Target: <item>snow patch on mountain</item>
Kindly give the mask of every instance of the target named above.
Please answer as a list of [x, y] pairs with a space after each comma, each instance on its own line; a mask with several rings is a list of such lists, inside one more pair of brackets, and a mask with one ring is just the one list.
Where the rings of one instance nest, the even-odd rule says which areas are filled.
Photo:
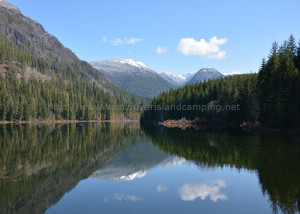
[[118, 62], [122, 64], [127, 64], [140, 68], [147, 68], [147, 66], [142, 62], [135, 62], [134, 60], [130, 59], [118, 59], [120, 58], [112, 60], [112, 62]]
[[187, 82], [193, 77], [196, 72], [191, 72], [184, 74], [175, 74], [171, 72], [161, 72], [158, 74], [166, 80], [178, 86], [184, 85]]

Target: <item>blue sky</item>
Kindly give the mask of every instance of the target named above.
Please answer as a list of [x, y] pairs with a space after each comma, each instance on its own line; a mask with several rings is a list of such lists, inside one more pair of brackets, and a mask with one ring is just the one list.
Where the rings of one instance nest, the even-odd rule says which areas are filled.
[[96, 0], [74, 1], [68, 0], [8, 0], [19, 8], [23, 13], [41, 23], [47, 31], [57, 37], [65, 46], [69, 48], [81, 59], [88, 61], [102, 60], [116, 58], [131, 58], [136, 61], [144, 62], [150, 68], [158, 72], [167, 71], [179, 74], [198, 71], [201, 67], [214, 67], [224, 74], [235, 72], [246, 73], [258, 71], [262, 58], [268, 55], [271, 45], [275, 41], [280, 43], [288, 38], [292, 32], [298, 42], [300, 38], [300, 0], [254, 0], [248, 1], [214, 0], [196, 1], [188, 0], [181, 1], [171, 0], [150, 0], [146, 1], [138, 0], [127, 1], [117, 0], [102, 1]]

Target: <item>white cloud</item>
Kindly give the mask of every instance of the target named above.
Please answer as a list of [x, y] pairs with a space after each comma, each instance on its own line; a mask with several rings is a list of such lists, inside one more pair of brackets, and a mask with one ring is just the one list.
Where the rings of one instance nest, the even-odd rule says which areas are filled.
[[143, 198], [135, 196], [136, 195], [129, 195], [115, 194], [113, 198], [117, 201], [129, 201], [134, 202], [138, 201], [143, 200]]
[[107, 37], [103, 36], [102, 38], [102, 42], [105, 43], [107, 42]]
[[226, 57], [226, 51], [222, 51], [220, 50], [220, 46], [225, 44], [227, 42], [227, 38], [223, 38], [219, 39], [215, 36], [211, 38], [210, 39], [208, 43], [205, 39], [199, 39], [201, 40], [197, 41], [193, 38], [182, 38], [179, 43], [177, 50], [181, 52], [185, 55], [188, 56], [192, 55], [196, 55], [204, 57], [208, 59], [221, 59]]
[[156, 48], [156, 52], [159, 54], [161, 54], [166, 53], [167, 49], [166, 47], [159, 46]]
[[216, 179], [218, 180], [212, 180], [206, 183], [186, 184], [177, 190], [180, 196], [183, 201], [194, 201], [195, 199], [200, 197], [203, 201], [204, 200], [209, 196], [212, 201], [216, 202], [219, 200], [226, 200], [227, 198], [228, 197], [224, 194], [220, 193], [220, 189], [226, 187], [226, 182], [222, 180]]
[[157, 185], [157, 189], [158, 193], [162, 193], [167, 191], [168, 190], [166, 186], [159, 185], [158, 187]]
[[113, 40], [112, 43], [115, 46], [121, 46], [125, 44], [129, 44], [130, 45], [143, 41], [143, 39], [137, 38], [128, 38], [130, 39], [126, 38], [125, 39], [119, 38], [117, 38]]
[[128, 44], [135, 44], [135, 43], [143, 41], [143, 39], [137, 38], [131, 38], [129, 39], [125, 39], [125, 43]]

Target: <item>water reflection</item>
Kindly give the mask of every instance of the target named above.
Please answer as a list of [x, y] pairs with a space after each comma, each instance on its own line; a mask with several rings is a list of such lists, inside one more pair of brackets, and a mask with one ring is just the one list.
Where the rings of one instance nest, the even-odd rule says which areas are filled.
[[[267, 204], [272, 208], [266, 210], [270, 212], [280, 211], [290, 213], [300, 212], [300, 144], [299, 139], [249, 136], [219, 132], [204, 132], [191, 130], [165, 129], [150, 127], [141, 128], [135, 123], [117, 124], [101, 123], [103, 124], [27, 125], [0, 125], [0, 213], [42, 213], [71, 212], [66, 201], [68, 199], [77, 206], [72, 211], [77, 213], [91, 206], [104, 212], [121, 212], [125, 210], [136, 213], [150, 211], [154, 207], [158, 208], [157, 212], [169, 213], [190, 210], [198, 211], [204, 209], [208, 202], [215, 204], [211, 209], [217, 209], [211, 212], [235, 212], [229, 209], [256, 197], [246, 198], [242, 201], [238, 198], [241, 191], [236, 185], [241, 185], [245, 192], [253, 192], [262, 198], [256, 199], [262, 203], [261, 207], [265, 207], [264, 196], [268, 198]], [[239, 179], [240, 174], [234, 171], [242, 171], [241, 175], [260, 183], [255, 187], [242, 186], [250, 183]], [[223, 203], [232, 203], [230, 206]], [[93, 199], [99, 200], [93, 203]]]
[[[185, 158], [187, 160], [193, 161], [204, 169], [206, 167], [211, 168], [228, 166], [238, 169], [245, 169], [257, 172], [263, 194], [268, 197], [273, 211], [276, 212], [280, 211], [290, 213], [295, 213], [300, 211], [300, 144], [300, 138], [294, 138], [267, 137], [249, 136], [245, 136], [242, 134], [231, 134], [219, 132], [196, 132], [193, 130], [180, 131], [179, 129], [170, 129], [147, 127], [143, 127], [144, 132], [151, 140], [154, 145], [158, 146], [161, 150], [173, 155]], [[202, 196], [203, 194], [198, 194], [194, 191], [200, 186], [194, 186], [189, 188], [192, 193], [191, 200], [197, 195]], [[187, 200], [190, 197], [182, 197]], [[225, 198], [225, 195], [220, 198]]]
[[149, 171], [155, 167], [159, 166], [166, 167], [170, 167], [186, 163], [185, 159], [175, 156], [171, 156], [157, 147], [153, 146], [150, 140], [146, 142], [141, 142], [126, 149], [120, 153], [111, 158], [105, 165], [95, 172], [89, 177], [109, 180], [124, 181], [133, 180], [137, 178], [141, 178], [145, 176]]
[[[138, 201], [143, 200], [143, 199], [144, 198], [133, 195], [128, 195], [118, 194], [114, 194], [113, 199], [116, 201], [122, 202], [123, 201], [129, 201], [134, 202]], [[106, 197], [107, 201], [105, 202], [108, 202], [108, 197], [107, 199]]]
[[167, 192], [168, 188], [164, 185], [158, 185], [157, 187], [157, 191], [158, 193], [162, 193]]
[[50, 206], [55, 203], [67, 192], [74, 188], [79, 181], [88, 177], [97, 169], [102, 167], [106, 161], [126, 148], [143, 141], [144, 136], [139, 128], [138, 124], [115, 124], [103, 123], [101, 124], [94, 124], [36, 125], [0, 125], [0, 213], [43, 213]]
[[219, 200], [226, 200], [227, 196], [224, 194], [220, 193], [220, 189], [226, 187], [226, 183], [225, 181], [220, 179], [215, 179], [217, 180], [211, 180], [207, 182], [201, 183], [189, 183], [185, 184], [181, 187], [178, 190], [178, 194], [179, 193], [182, 200], [185, 201], [193, 201], [197, 198], [202, 198], [200, 199], [205, 200], [209, 196], [211, 201], [217, 202]]
[[168, 163], [173, 161], [168, 154], [162, 151], [158, 148], [153, 146], [150, 142], [141, 142], [140, 144], [132, 146], [128, 148], [121, 153], [118, 154], [108, 161], [105, 166], [93, 173], [91, 177], [96, 178], [112, 180], [132, 180], [136, 178], [140, 178], [145, 176], [147, 172], [151, 170], [154, 167], [164, 162]]

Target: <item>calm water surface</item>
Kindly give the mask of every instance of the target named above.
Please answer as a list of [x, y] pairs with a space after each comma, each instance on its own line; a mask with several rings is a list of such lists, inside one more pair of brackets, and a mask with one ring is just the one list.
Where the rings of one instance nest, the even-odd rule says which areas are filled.
[[290, 138], [247, 136], [241, 133], [229, 133], [221, 130], [207, 132], [203, 131], [141, 127], [136, 123], [113, 124], [108, 123], [88, 124], [24, 125], [0, 125], [0, 213], [160, 213], [296, 213], [300, 212], [300, 139]]

